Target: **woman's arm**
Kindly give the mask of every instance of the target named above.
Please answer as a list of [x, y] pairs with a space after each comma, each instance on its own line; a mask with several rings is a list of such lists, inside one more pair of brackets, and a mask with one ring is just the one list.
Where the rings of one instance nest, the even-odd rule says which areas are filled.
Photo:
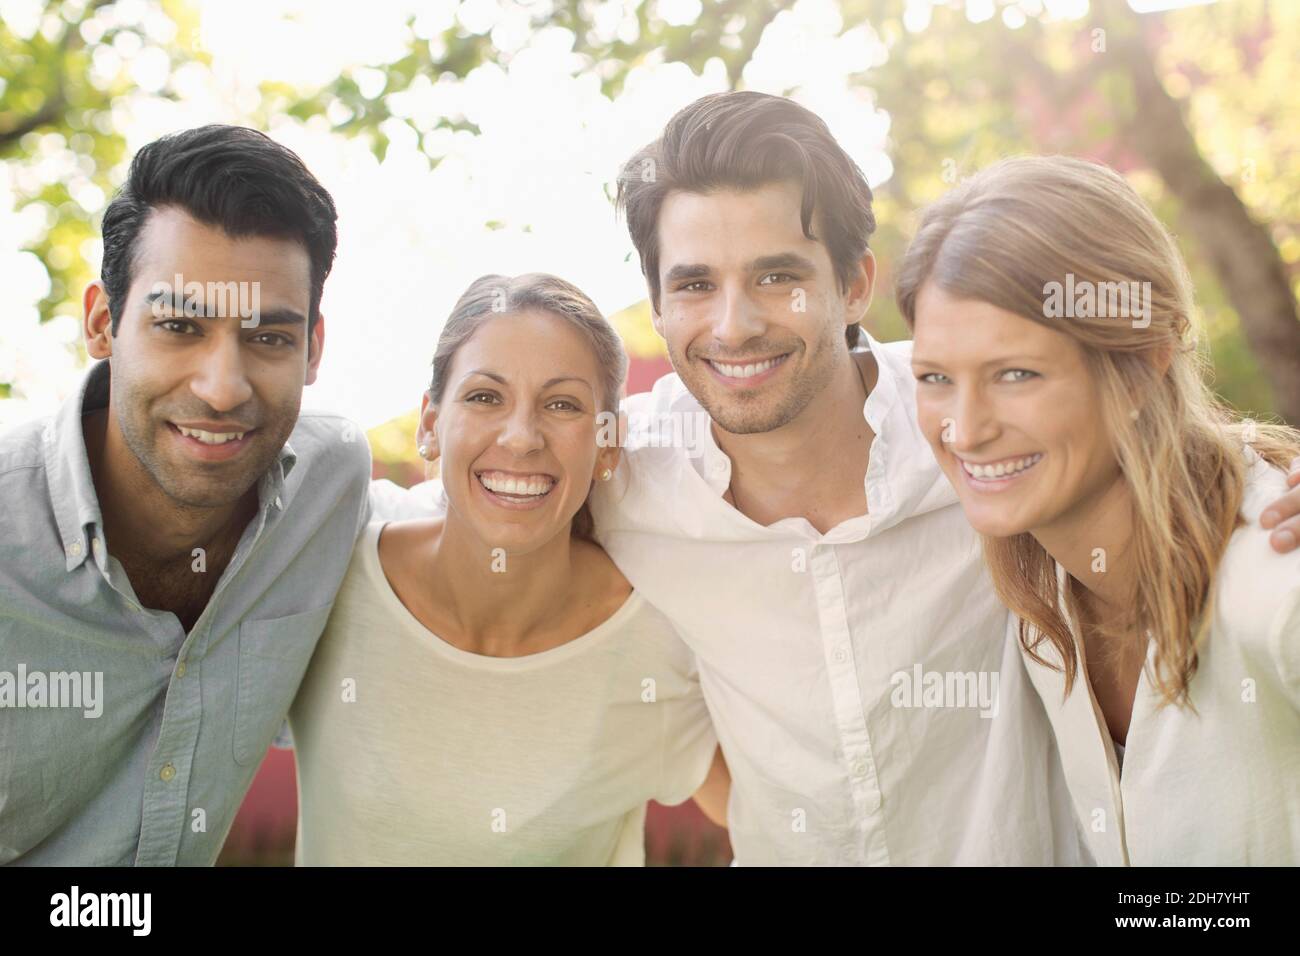
[[692, 795], [694, 800], [707, 817], [716, 824], [723, 827], [727, 827], [727, 805], [729, 797], [731, 782], [730, 774], [720, 747], [715, 750], [714, 758], [705, 780], [698, 790]]

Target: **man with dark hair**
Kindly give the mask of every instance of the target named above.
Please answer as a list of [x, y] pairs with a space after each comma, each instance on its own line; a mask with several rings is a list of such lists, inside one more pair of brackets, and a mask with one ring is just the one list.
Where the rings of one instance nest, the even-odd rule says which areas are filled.
[[[654, 312], [659, 313], [662, 284], [660, 274], [659, 214], [666, 198], [675, 191], [701, 194], [720, 189], [748, 191], [777, 182], [799, 182], [803, 187], [799, 210], [799, 225], [806, 240], [820, 241], [812, 226], [815, 213], [840, 293], [847, 293], [868, 250], [868, 240], [876, 227], [870, 186], [856, 163], [841, 149], [821, 119], [789, 99], [743, 91], [704, 97], [677, 114], [660, 139], [644, 147], [626, 163], [619, 182], [618, 205], [623, 211], [647, 281]], [[857, 345], [861, 327], [855, 322], [845, 325], [845, 339], [850, 349]]]
[[7, 542], [0, 577], [0, 864], [211, 864], [216, 858], [244, 794], [295, 694], [368, 511], [369, 454], [363, 434], [344, 418], [299, 413], [303, 387], [316, 379], [326, 328], [318, 306], [336, 249], [336, 210], [329, 195], [292, 152], [250, 128], [211, 125], [159, 139], [136, 154], [126, 182], [104, 214], [102, 278], [84, 291], [86, 350], [99, 361], [55, 418], [15, 429], [0, 440], [0, 540]]
[[[916, 425], [908, 343], [879, 344], [858, 326], [875, 290], [876, 264], [866, 242], [874, 226], [869, 185], [821, 119], [788, 99], [739, 91], [704, 97], [675, 115], [662, 135], [625, 165], [617, 194], [650, 288], [654, 326], [665, 339], [675, 372], [625, 403], [631, 431], [617, 478], [592, 495], [597, 537], [636, 588], [670, 616], [698, 658], [703, 689], [733, 778], [728, 823], [738, 864], [1044, 864], [1084, 860], [1045, 717], [1007, 632], [1008, 617], [982, 566], [979, 542]], [[701, 414], [712, 418], [695, 448], [667, 447], [652, 433], [664, 420]]]

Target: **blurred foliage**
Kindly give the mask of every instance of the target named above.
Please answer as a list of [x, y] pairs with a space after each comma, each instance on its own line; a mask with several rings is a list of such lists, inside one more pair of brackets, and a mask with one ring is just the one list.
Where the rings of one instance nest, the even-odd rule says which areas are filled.
[[[1104, 162], [1123, 172], [1178, 238], [1197, 287], [1205, 344], [1214, 363], [1216, 387], [1222, 397], [1241, 411], [1269, 417], [1275, 409], [1271, 390], [1244, 341], [1236, 315], [1212, 266], [1192, 236], [1180, 233], [1180, 205], [1134, 151], [1125, 130], [1134, 117], [1132, 88], [1116, 58], [1098, 50], [1091, 23], [1080, 21], [1049, 24], [1033, 18], [1014, 30], [997, 18], [973, 25], [954, 7], [937, 7], [926, 29], [912, 34], [904, 28], [898, 6], [860, 1], [844, 5], [846, 26], [862, 21], [885, 6], [895, 6], [895, 16], [871, 16], [870, 22], [890, 47], [890, 60], [863, 77], [890, 116], [894, 174], [878, 193], [876, 208], [880, 229], [874, 242], [888, 282], [889, 266], [901, 256], [920, 209], [961, 178], [999, 159], [1020, 153], [1068, 153]], [[1248, 207], [1256, 220], [1271, 224], [1273, 241], [1291, 277], [1293, 296], [1300, 296], [1300, 119], [1293, 92], [1300, 47], [1300, 4], [1243, 0], [1142, 17], [1163, 86], [1181, 104], [1202, 155]], [[905, 337], [906, 329], [892, 302], [877, 297], [870, 324], [885, 338]]]
[[[80, 319], [80, 295], [99, 261], [98, 219], [125, 172], [122, 100], [137, 88], [130, 67], [147, 51], [163, 55], [173, 71], [181, 63], [204, 59], [187, 40], [196, 33], [197, 13], [181, 0], [138, 5], [138, 15], [127, 17], [109, 0], [72, 0], [47, 4], [34, 35], [21, 37], [10, 24], [0, 19], [0, 158], [13, 178], [18, 210], [33, 206], [43, 215], [45, 227], [26, 248], [41, 260], [49, 274], [50, 290], [38, 306], [44, 319], [64, 313]], [[168, 82], [155, 95], [175, 98]]]
[[[961, 2], [936, 6], [922, 29], [907, 29], [904, 0], [848, 0], [840, 5], [844, 31], [864, 27], [889, 51], [886, 60], [851, 79], [890, 116], [890, 155], [895, 171], [876, 196], [878, 231], [872, 243], [881, 261], [883, 281], [867, 323], [881, 339], [907, 336], [890, 294], [890, 265], [902, 256], [918, 210], [964, 176], [1008, 154], [1061, 151], [1104, 161], [1125, 173], [1165, 222], [1178, 232], [1179, 204], [1135, 154], [1124, 130], [1134, 119], [1133, 88], [1118, 57], [1110, 56], [1087, 20], [1048, 22], [1037, 16], [1009, 16], [1008, 8], [1033, 10], [1035, 3], [1000, 5], [1004, 15], [972, 24]], [[1272, 224], [1272, 239], [1300, 297], [1300, 163], [1300, 123], [1285, 121], [1296, 114], [1292, 82], [1300, 55], [1300, 4], [1245, 0], [1115, 20], [1122, 28], [1145, 30], [1164, 88], [1182, 104], [1202, 155], [1260, 221]], [[534, 16], [534, 28], [569, 28], [582, 68], [597, 73], [607, 96], [616, 96], [632, 69], [650, 62], [681, 61], [699, 73], [714, 58], [722, 60], [733, 87], [743, 85], [743, 72], [766, 28], [789, 4], [767, 0], [736, 0], [706, 5], [695, 24], [667, 24], [651, 2], [637, 5], [635, 19], [612, 32], [593, 28], [592, 4], [571, 0]], [[339, 129], [374, 137], [377, 151], [386, 146], [385, 122], [405, 122], [429, 145], [432, 126], [386, 107], [393, 97], [436, 74], [436, 82], [449, 82], [479, 62], [509, 63], [512, 53], [454, 23], [427, 41], [412, 33], [410, 55], [385, 68], [384, 95], [352, 110], [357, 85], [347, 76], [316, 95], [315, 105], [338, 96], [353, 112]], [[1239, 323], [1213, 268], [1193, 241], [1179, 237], [1199, 292], [1206, 341], [1220, 394], [1241, 411], [1269, 417], [1275, 410], [1270, 388], [1241, 335]], [[648, 354], [655, 349], [647, 308], [617, 316], [623, 337]], [[463, 123], [463, 118], [439, 118], [436, 125]]]
[[419, 410], [416, 408], [367, 431], [367, 437], [372, 456], [372, 478], [390, 480], [403, 487], [409, 487], [436, 475], [436, 467], [427, 468], [416, 452], [416, 432], [419, 422]]
[[664, 340], [653, 327], [649, 298], [607, 317], [621, 337], [630, 356], [634, 358], [643, 358], [668, 357], [667, 347]]
[[[1037, 0], [999, 0], [993, 18], [972, 24], [959, 1], [937, 6], [923, 25], [905, 20], [905, 0], [845, 0], [839, 6], [844, 30], [866, 29], [889, 54], [852, 79], [854, 89], [889, 113], [892, 177], [878, 189], [876, 248], [883, 278], [868, 323], [880, 338], [900, 338], [906, 333], [891, 300], [890, 265], [901, 255], [918, 209], [964, 175], [1002, 156], [1023, 152], [1069, 152], [1106, 161], [1124, 172], [1177, 234], [1180, 206], [1133, 152], [1124, 132], [1133, 115], [1133, 92], [1115, 57], [1094, 50], [1087, 20], [1045, 23]], [[46, 223], [29, 247], [44, 263], [52, 281], [40, 314], [79, 314], [79, 295], [98, 256], [96, 218], [125, 170], [122, 103], [139, 92], [131, 67], [145, 50], [161, 49], [173, 70], [206, 68], [209, 60], [197, 43], [197, 8], [184, 0], [116, 5], [102, 0], [48, 3], [36, 33], [24, 37], [0, 22], [0, 159], [13, 169], [18, 206], [37, 205]], [[1204, 158], [1236, 191], [1256, 220], [1266, 223], [1294, 289], [1300, 291], [1300, 125], [1294, 90], [1296, 63], [1300, 61], [1300, 4], [1279, 0], [1238, 0], [1141, 17], [1162, 85], [1181, 105]], [[247, 122], [263, 127], [280, 114], [327, 126], [342, 136], [363, 137], [381, 158], [397, 123], [413, 129], [432, 167], [450, 135], [474, 135], [477, 129], [465, 116], [421, 113], [403, 93], [458, 82], [482, 64], [508, 65], [517, 50], [493, 29], [470, 30], [446, 8], [405, 22], [406, 52], [393, 62], [358, 66], [319, 89], [302, 90], [277, 81], [264, 82]], [[705, 4], [694, 24], [668, 23], [653, 0], [632, 5], [624, 17], [609, 17], [610, 5], [581, 0], [500, 3], [529, 19], [533, 29], [571, 32], [573, 69], [597, 74], [607, 95], [616, 96], [634, 67], [678, 60], [698, 72], [720, 59], [733, 86], [739, 86], [766, 29], [790, 4], [771, 0], [726, 0]], [[1212, 266], [1188, 237], [1179, 237], [1195, 277], [1220, 393], [1241, 409], [1266, 416], [1273, 401]], [[635, 354], [662, 352], [643, 306], [615, 318]], [[171, 79], [152, 95], [175, 97]]]

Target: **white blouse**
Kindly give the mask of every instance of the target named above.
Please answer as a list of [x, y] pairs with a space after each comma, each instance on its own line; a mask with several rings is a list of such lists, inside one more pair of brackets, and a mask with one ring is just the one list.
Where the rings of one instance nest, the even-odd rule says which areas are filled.
[[[1188, 690], [1196, 712], [1174, 705], [1159, 707], [1161, 697], [1151, 681], [1154, 643], [1139, 680], [1125, 747], [1114, 745], [1083, 668], [1083, 652], [1075, 621], [1071, 621], [1081, 667], [1069, 697], [1064, 699], [1064, 675], [1026, 658], [1026, 665], [1052, 722], [1077, 816], [1097, 862], [1102, 865], [1300, 865], [1300, 551], [1284, 556], [1273, 552], [1257, 520], [1262, 509], [1286, 491], [1284, 475], [1247, 450], [1250, 471], [1241, 512], [1247, 523], [1233, 533], [1215, 578], [1215, 608], [1211, 629]], [[1059, 666], [1062, 658], [1046, 641], [1037, 649], [1041, 656]], [[1058, 577], [1064, 589], [1066, 573], [1058, 567]]]
[[496, 658], [463, 651], [433, 634], [402, 604], [386, 579], [376, 550], [382, 522], [375, 522], [360, 538], [327, 625], [289, 716], [296, 750], [300, 807], [296, 859], [299, 865], [643, 865], [646, 801], [674, 804], [688, 800], [707, 775], [717, 744], [691, 655], [665, 617], [635, 591], [609, 619], [564, 645], [524, 657]]

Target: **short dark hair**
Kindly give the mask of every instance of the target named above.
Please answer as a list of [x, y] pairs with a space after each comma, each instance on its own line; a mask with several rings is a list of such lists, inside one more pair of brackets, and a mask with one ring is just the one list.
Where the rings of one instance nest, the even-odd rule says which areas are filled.
[[108, 295], [112, 335], [117, 333], [130, 286], [138, 236], [153, 208], [175, 206], [204, 224], [218, 226], [231, 237], [261, 236], [301, 240], [312, 263], [309, 332], [317, 321], [324, 281], [331, 269], [337, 247], [336, 208], [330, 195], [293, 152], [257, 130], [239, 126], [213, 124], [161, 137], [141, 149], [133, 158], [126, 181], [105, 210], [102, 223], [103, 255], [100, 275]]
[[[636, 153], [621, 169], [615, 207], [624, 213], [657, 312], [660, 298], [658, 217], [664, 198], [673, 190], [702, 193], [724, 188], [751, 190], [777, 181], [796, 180], [803, 185], [801, 220], [805, 237], [825, 243], [842, 290], [846, 289], [876, 227], [872, 206], [872, 191], [862, 171], [835, 140], [822, 118], [789, 99], [751, 91], [736, 91], [705, 96], [686, 106], [669, 121], [661, 137]], [[845, 328], [849, 347], [856, 346], [861, 328], [857, 324]], [[811, 229], [815, 210], [826, 235], [820, 241]]]

